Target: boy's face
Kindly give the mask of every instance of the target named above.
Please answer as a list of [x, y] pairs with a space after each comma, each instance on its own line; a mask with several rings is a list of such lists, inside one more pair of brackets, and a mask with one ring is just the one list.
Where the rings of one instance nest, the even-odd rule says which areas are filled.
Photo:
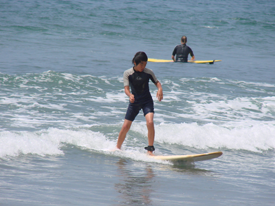
[[141, 61], [137, 66], [135, 62], [134, 65], [135, 63], [135, 70], [139, 72], [142, 72], [145, 68], [147, 64], [147, 61]]

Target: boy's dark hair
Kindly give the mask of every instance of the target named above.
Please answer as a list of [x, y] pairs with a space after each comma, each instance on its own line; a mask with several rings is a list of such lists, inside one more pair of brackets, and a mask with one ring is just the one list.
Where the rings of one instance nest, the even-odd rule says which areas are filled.
[[148, 58], [145, 52], [140, 51], [138, 52], [137, 52], [132, 60], [133, 65], [135, 62], [136, 64], [137, 65], [142, 61], [146, 61], [147, 63], [148, 59]]

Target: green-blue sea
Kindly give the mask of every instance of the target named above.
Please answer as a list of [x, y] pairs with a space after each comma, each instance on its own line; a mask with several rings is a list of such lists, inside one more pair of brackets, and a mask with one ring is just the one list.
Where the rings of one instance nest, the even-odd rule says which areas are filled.
[[[194, 206], [217, 205], [260, 205], [271, 206], [275, 205], [275, 7], [275, 0], [220, 1], [216, 0], [183, 1], [177, 0], [139, 0], [135, 1], [123, 0], [0, 0], [0, 205], [6, 206], [69, 205], [131, 205], [175, 206], [190, 205]], [[222, 151], [223, 155], [216, 159], [186, 164], [175, 164], [149, 158], [143, 148], [148, 145], [146, 121], [141, 111], [128, 133], [121, 151], [112, 152], [122, 125], [129, 101], [123, 89], [123, 72], [133, 66], [131, 61], [136, 52], [145, 51], [149, 58], [171, 59], [172, 52], [184, 34], [188, 39], [187, 45], [191, 47], [197, 60], [223, 60], [212, 64], [176, 63], [158, 63], [148, 62], [147, 68], [152, 69], [163, 87], [164, 99], [160, 103], [156, 97], [157, 87], [150, 81], [150, 88], [155, 104], [155, 155], [193, 154]]]

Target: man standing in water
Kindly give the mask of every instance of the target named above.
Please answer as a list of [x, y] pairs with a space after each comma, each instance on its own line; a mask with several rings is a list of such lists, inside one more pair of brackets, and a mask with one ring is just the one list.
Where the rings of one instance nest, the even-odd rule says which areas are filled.
[[[182, 36], [181, 39], [181, 44], [176, 46], [173, 51], [172, 56], [173, 61], [186, 62], [188, 62], [188, 55], [190, 54], [192, 58], [191, 57], [191, 61], [194, 61], [195, 59], [195, 58], [194, 54], [192, 50], [189, 46], [186, 45], [187, 41], [187, 37], [186, 36]], [[176, 58], [175, 60], [175, 56], [176, 54]]]
[[158, 89], [156, 96], [160, 102], [163, 98], [163, 93], [161, 83], [157, 79], [154, 74], [152, 70], [146, 68], [148, 58], [145, 52], [137, 52], [134, 57], [132, 61], [134, 65], [133, 67], [125, 71], [123, 77], [124, 85], [124, 89], [126, 94], [129, 98], [129, 105], [125, 117], [124, 123], [119, 134], [116, 147], [120, 150], [123, 142], [124, 142], [126, 135], [130, 128], [132, 123], [139, 112], [142, 109], [145, 117], [148, 131], [148, 147], [145, 147], [149, 155], [153, 155], [153, 152], [155, 149], [153, 145], [154, 143], [155, 132], [153, 119], [154, 115], [154, 105], [152, 97], [149, 90], [149, 80], [151, 79]]

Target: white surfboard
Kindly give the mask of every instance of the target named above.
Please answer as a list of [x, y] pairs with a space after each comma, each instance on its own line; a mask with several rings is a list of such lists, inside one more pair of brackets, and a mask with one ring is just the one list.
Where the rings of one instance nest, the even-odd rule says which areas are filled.
[[178, 155], [160, 156], [149, 156], [152, 158], [160, 160], [164, 160], [168, 161], [177, 162], [181, 161], [186, 162], [194, 162], [199, 161], [208, 160], [219, 157], [219, 155], [220, 157], [223, 153], [220, 151], [216, 152], [206, 153], [201, 154], [185, 155]]
[[[194, 61], [188, 60], [188, 63], [192, 63], [203, 64], [209, 63], [210, 64], [214, 64], [214, 62], [219, 62], [222, 60], [196, 60]], [[156, 62], [160, 63], [175, 62], [172, 60], [158, 59], [148, 58], [148, 62]]]

